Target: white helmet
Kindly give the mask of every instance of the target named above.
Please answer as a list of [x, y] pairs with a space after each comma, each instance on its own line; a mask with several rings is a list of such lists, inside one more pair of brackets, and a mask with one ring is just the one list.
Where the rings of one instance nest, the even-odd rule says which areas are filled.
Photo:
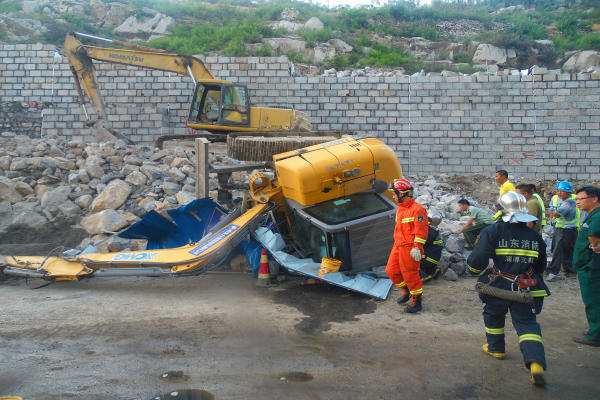
[[522, 195], [515, 191], [510, 191], [505, 193], [499, 197], [497, 202], [502, 211], [502, 218], [504, 222], [516, 223], [519, 222], [533, 222], [538, 220], [537, 217], [533, 216], [528, 213], [527, 202], [526, 198]]
[[428, 215], [429, 225], [435, 228], [440, 224], [443, 218], [442, 214], [439, 210], [435, 209], [431, 209], [430, 211], [429, 209]]

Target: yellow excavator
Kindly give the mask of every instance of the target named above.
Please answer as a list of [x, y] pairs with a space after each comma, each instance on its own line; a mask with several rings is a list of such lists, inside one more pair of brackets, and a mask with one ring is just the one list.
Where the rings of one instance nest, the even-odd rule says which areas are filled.
[[[106, 253], [95, 253], [70, 256], [7, 256], [0, 266], [0, 274], [56, 280], [77, 280], [99, 276], [174, 276], [199, 274], [223, 263], [231, 251], [250, 234], [273, 253], [285, 267], [293, 268], [303, 263], [296, 261], [287, 263], [293, 254], [300, 260], [308, 260], [298, 272], [316, 277], [322, 257], [334, 258], [342, 262], [341, 271], [355, 273], [385, 264], [393, 243], [394, 220], [396, 207], [387, 189], [388, 183], [402, 175], [400, 164], [393, 150], [377, 138], [346, 136], [336, 140], [272, 156], [276, 173], [273, 179], [260, 172], [249, 178], [249, 195], [240, 213], [232, 213], [199, 240], [176, 248]], [[276, 234], [281, 246], [271, 247]]]
[[[171, 72], [190, 77], [195, 86], [186, 125], [193, 130], [202, 130], [217, 134], [228, 134], [234, 132], [249, 134], [278, 132], [279, 135], [300, 135], [311, 130], [308, 115], [293, 109], [282, 107], [257, 107], [252, 105], [248, 89], [245, 85], [236, 84], [216, 78], [203, 62], [196, 57], [174, 54], [162, 50], [77, 32], [71, 32], [66, 35], [64, 45], [66, 54], [74, 77], [80, 103], [83, 107], [89, 125], [99, 140], [114, 140], [115, 136], [125, 139], [115, 130], [107, 126], [106, 109], [99, 88], [93, 60], [134, 66]], [[107, 42], [116, 47], [107, 47], [84, 45], [78, 38], [87, 38]], [[96, 118], [92, 120], [86, 111], [84, 91], [96, 113]], [[178, 136], [166, 138], [159, 138], [159, 144], [168, 139], [178, 139]]]

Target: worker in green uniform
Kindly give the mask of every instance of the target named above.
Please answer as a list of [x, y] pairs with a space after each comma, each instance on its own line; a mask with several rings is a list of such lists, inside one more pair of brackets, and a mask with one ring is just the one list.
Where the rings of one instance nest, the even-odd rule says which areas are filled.
[[591, 186], [585, 186], [577, 190], [575, 200], [579, 209], [588, 213], [587, 217], [580, 226], [580, 230], [575, 243], [573, 258], [573, 266], [577, 272], [578, 279], [580, 284], [582, 299], [585, 305], [585, 310], [589, 325], [589, 329], [583, 337], [574, 337], [573, 342], [593, 346], [600, 346], [600, 201], [600, 188]]

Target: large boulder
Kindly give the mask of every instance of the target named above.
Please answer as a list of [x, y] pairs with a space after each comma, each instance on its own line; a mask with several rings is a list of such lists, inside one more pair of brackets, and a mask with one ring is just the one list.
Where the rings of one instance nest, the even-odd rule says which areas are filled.
[[310, 30], [319, 30], [324, 28], [324, 24], [316, 17], [312, 17], [304, 24], [304, 28]]
[[321, 43], [317, 45], [312, 49], [306, 49], [308, 50], [312, 50], [312, 58], [316, 63], [320, 63], [326, 60], [333, 58], [336, 54], [335, 48], [325, 43]]
[[116, 209], [123, 205], [131, 192], [131, 188], [129, 184], [119, 179], [117, 179], [110, 182], [94, 200], [91, 205], [91, 212], [97, 212], [108, 209]]
[[306, 48], [306, 42], [300, 39], [290, 38], [266, 38], [262, 41], [268, 45], [274, 50], [281, 53], [302, 53]]
[[331, 39], [327, 42], [336, 49], [336, 51], [337, 51], [341, 53], [347, 53], [352, 52], [353, 48], [353, 47], [344, 41], [340, 39]]
[[42, 195], [40, 200], [42, 208], [47, 210], [52, 211], [56, 209], [61, 205], [67, 201], [70, 194], [71, 194], [72, 190], [70, 186], [61, 186], [48, 190]]
[[167, 34], [169, 27], [174, 24], [173, 18], [160, 13], [156, 13], [153, 18], [146, 19], [142, 21], [138, 20], [136, 16], [130, 16], [120, 25], [114, 30], [117, 33], [136, 38], [148, 38], [152, 36], [163, 35]]
[[17, 183], [8, 178], [0, 175], [0, 201], [7, 201], [11, 203], [15, 203], [21, 201], [23, 197], [17, 189]]
[[505, 64], [507, 60], [507, 54], [506, 50], [495, 46], [490, 44], [480, 44], [477, 48], [473, 57], [473, 62], [477, 64], [482, 64], [486, 65], [495, 64]]
[[129, 221], [125, 217], [115, 210], [107, 209], [95, 214], [82, 218], [81, 222], [81, 226], [91, 235], [107, 232], [116, 232], [129, 225]]
[[585, 71], [590, 67], [600, 67], [600, 52], [593, 50], [585, 50], [577, 53], [573, 55], [564, 63], [562, 68], [564, 71], [575, 72], [581, 72]]
[[106, 3], [100, 0], [91, 0], [90, 5], [90, 17], [98, 21], [98, 26], [117, 26], [123, 23], [133, 12], [131, 8], [124, 4], [116, 2]]
[[288, 32], [294, 33], [298, 32], [305, 25], [301, 23], [297, 23], [285, 20], [284, 20], [273, 23], [272, 25], [271, 25], [273, 29], [277, 29], [279, 28], [283, 29]]

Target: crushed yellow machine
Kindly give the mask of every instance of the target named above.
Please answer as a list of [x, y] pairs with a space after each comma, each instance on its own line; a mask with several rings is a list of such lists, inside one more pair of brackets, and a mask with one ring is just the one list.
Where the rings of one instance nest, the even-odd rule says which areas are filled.
[[[76, 280], [98, 276], [115, 275], [154, 276], [159, 275], [170, 276], [199, 274], [220, 264], [235, 247], [265, 221], [275, 222], [285, 239], [294, 243], [299, 252], [316, 260], [323, 256], [339, 257], [348, 269], [359, 270], [381, 264], [378, 247], [390, 249], [392, 240], [394, 204], [387, 196], [387, 182], [402, 175], [400, 164], [393, 150], [376, 138], [343, 137], [337, 140], [273, 156], [276, 177], [272, 180], [262, 173], [253, 175], [249, 181], [249, 197], [246, 211], [224, 223], [197, 242], [171, 249], [84, 254], [70, 257], [8, 256], [0, 267], [0, 274], [41, 278], [49, 280]], [[311, 235], [324, 239], [311, 254]], [[303, 225], [307, 229], [299, 230]]]

